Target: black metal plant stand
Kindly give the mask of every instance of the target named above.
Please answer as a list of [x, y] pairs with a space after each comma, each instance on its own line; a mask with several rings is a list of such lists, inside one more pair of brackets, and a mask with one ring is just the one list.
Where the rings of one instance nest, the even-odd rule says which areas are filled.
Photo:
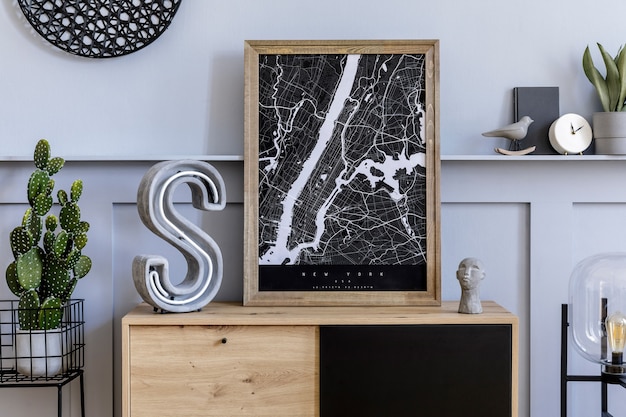
[[[57, 388], [57, 407], [58, 417], [62, 417], [62, 391], [63, 387], [75, 380], [79, 380], [80, 388], [81, 416], [85, 417], [84, 380], [84, 339], [83, 300], [70, 300], [64, 308], [61, 329], [50, 331], [52, 333], [60, 333], [62, 340], [62, 348], [58, 356], [51, 356], [63, 362], [62, 372], [49, 376], [47, 365], [43, 375], [34, 376], [24, 375], [17, 371], [19, 368], [18, 363], [30, 362], [30, 366], [33, 367], [33, 361], [43, 358], [39, 356], [25, 357], [20, 356], [15, 349], [16, 333], [19, 326], [17, 314], [17, 300], [0, 300], [0, 388]], [[31, 345], [33, 336], [29, 336]], [[29, 351], [34, 352], [33, 345]], [[28, 334], [26, 340], [29, 341]]]
[[626, 376], [609, 374], [602, 372], [601, 375], [568, 375], [567, 371], [568, 361], [568, 304], [562, 304], [561, 337], [561, 417], [567, 417], [567, 382], [601, 382], [601, 417], [614, 417], [608, 411], [608, 384], [614, 384], [619, 385], [626, 388]]
[[58, 377], [38, 378], [23, 377], [15, 371], [1, 371], [0, 378], [3, 382], [0, 382], [0, 388], [57, 388], [57, 411], [58, 417], [62, 417], [62, 401], [63, 397], [62, 392], [63, 387], [77, 378], [79, 378], [80, 388], [81, 416], [85, 417], [84, 387], [83, 370], [79, 369], [71, 372], [60, 375]]

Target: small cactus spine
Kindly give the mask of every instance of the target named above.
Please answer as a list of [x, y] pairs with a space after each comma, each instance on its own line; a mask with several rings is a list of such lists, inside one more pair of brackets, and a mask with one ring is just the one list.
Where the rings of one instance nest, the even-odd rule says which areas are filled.
[[78, 202], [83, 190], [82, 180], [75, 180], [71, 185], [69, 197], [66, 191], [60, 189], [57, 193], [57, 201], [61, 207], [58, 217], [49, 212], [54, 207], [53, 192], [56, 183], [51, 177], [63, 168], [65, 161], [61, 158], [51, 156], [49, 143], [43, 138], [37, 143], [34, 153], [35, 170], [31, 175], [27, 185], [27, 195], [30, 206], [26, 211], [22, 219], [22, 224], [13, 229], [9, 236], [11, 248], [15, 259], [6, 269], [6, 280], [11, 291], [20, 298], [18, 305], [18, 319], [22, 330], [51, 329], [59, 327], [62, 317], [62, 306], [70, 298], [78, 280], [87, 275], [91, 268], [91, 258], [81, 253], [88, 240], [89, 223], [82, 221]]

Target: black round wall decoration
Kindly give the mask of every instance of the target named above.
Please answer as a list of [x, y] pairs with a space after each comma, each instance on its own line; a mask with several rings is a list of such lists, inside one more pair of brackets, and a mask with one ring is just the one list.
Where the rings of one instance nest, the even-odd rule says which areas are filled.
[[17, 0], [24, 15], [35, 30], [46, 40], [55, 46], [72, 54], [93, 58], [107, 58], [125, 55], [136, 51], [148, 45], [158, 38], [168, 27], [177, 11], [182, 0]]

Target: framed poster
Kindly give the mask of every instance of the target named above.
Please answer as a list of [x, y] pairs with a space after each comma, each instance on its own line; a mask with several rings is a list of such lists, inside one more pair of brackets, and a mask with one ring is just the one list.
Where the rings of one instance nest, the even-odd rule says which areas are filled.
[[437, 40], [375, 41], [245, 41], [244, 267], [244, 305], [440, 305], [439, 92], [439, 45]]

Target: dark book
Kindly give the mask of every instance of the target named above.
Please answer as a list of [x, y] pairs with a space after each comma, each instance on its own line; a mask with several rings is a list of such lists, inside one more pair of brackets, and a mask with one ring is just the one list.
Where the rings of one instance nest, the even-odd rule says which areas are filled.
[[514, 121], [517, 122], [524, 116], [528, 116], [535, 121], [529, 126], [527, 136], [521, 141], [520, 146], [523, 149], [533, 146], [537, 146], [533, 154], [559, 154], [552, 147], [550, 143], [548, 134], [551, 124], [560, 116], [559, 103], [559, 87], [516, 87], [514, 90]]

